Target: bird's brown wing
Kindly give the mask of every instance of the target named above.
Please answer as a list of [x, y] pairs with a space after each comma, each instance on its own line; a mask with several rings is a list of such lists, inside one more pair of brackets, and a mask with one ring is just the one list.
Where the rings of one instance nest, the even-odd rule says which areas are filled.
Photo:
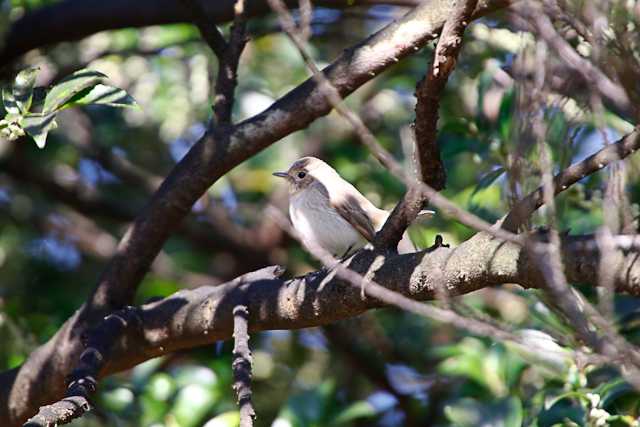
[[341, 200], [331, 203], [333, 208], [348, 222], [368, 241], [372, 242], [376, 233], [371, 219], [365, 210], [360, 205], [355, 197], [351, 196], [348, 196]]

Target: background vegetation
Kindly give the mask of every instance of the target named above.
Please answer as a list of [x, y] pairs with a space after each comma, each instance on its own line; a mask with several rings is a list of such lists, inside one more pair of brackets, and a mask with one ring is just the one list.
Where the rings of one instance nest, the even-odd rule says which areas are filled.
[[[77, 106], [60, 112], [43, 150], [27, 139], [0, 141], [0, 369], [16, 368], [39, 345], [47, 340], [83, 303], [134, 215], [142, 209], [151, 191], [203, 133], [211, 116], [212, 87], [209, 72], [216, 70], [216, 58], [191, 24], [175, 24], [100, 32], [80, 40], [33, 51], [21, 58], [21, 67], [38, 66], [37, 86], [48, 86], [82, 67], [98, 71], [134, 98], [138, 107], [117, 109], [102, 105]], [[250, 340], [254, 355], [254, 397], [258, 426], [470, 426], [639, 426], [640, 394], [624, 381], [615, 365], [578, 364], [573, 358], [548, 358], [522, 347], [484, 338], [395, 309], [385, 308], [325, 327], [254, 334]], [[509, 14], [501, 13], [478, 20], [468, 28], [459, 62], [441, 101], [439, 142], [448, 176], [445, 197], [492, 223], [518, 198], [539, 186], [542, 167], [528, 128], [534, 114], [543, 114], [555, 172], [583, 158], [634, 129], [630, 115], [609, 105], [592, 105], [582, 92], [553, 94], [540, 109], [532, 113], [531, 102], [538, 51], [537, 37]], [[284, 169], [296, 158], [309, 154], [324, 159], [377, 205], [391, 210], [404, 193], [404, 186], [376, 162], [359, 142], [349, 124], [333, 112], [234, 168], [201, 198], [190, 213], [195, 225], [206, 221], [208, 235], [183, 228], [173, 234], [136, 294], [136, 303], [198, 285], [220, 283], [264, 265], [283, 264], [291, 277], [317, 269], [319, 264], [278, 226], [269, 209], [286, 210], [286, 190], [271, 172]], [[231, 387], [231, 342], [220, 343], [151, 360], [128, 372], [109, 377], [100, 384], [95, 410], [72, 426], [236, 426], [240, 421]], [[240, 121], [262, 110], [309, 76], [296, 48], [279, 29], [273, 14], [249, 20], [250, 40], [240, 62], [234, 117]], [[421, 79], [432, 56], [432, 46], [390, 68], [347, 99], [386, 148], [410, 168], [416, 82]], [[485, 289], [460, 298], [473, 314], [512, 326], [527, 339], [574, 349], [582, 347], [537, 291], [514, 286]], [[343, 9], [314, 8], [311, 44], [313, 56], [319, 64], [329, 63], [342, 49], [362, 39], [407, 10], [400, 7], [383, 5]], [[588, 176], [556, 199], [559, 229], [577, 233], [593, 233], [604, 223], [603, 210], [610, 170]], [[432, 245], [437, 233], [451, 246], [468, 239], [475, 231], [443, 215], [411, 227], [411, 234], [421, 249]], [[634, 345], [640, 340], [640, 299], [616, 294], [614, 320], [617, 329]], [[615, 29], [611, 44], [627, 35], [637, 41], [637, 32], [624, 29], [638, 24], [637, 4], [612, 1], [606, 13]], [[623, 164], [629, 217], [636, 218], [640, 199], [639, 159], [632, 156]], [[13, 0], [3, 5], [10, 22], [52, 0]], [[518, 177], [507, 177], [516, 151], [523, 157]], [[596, 291], [576, 284], [588, 299], [598, 302]], [[640, 51], [634, 50], [620, 60], [638, 61]], [[575, 47], [586, 41], [568, 33], [567, 38]], [[532, 226], [546, 224], [545, 216], [534, 216]], [[570, 75], [557, 74], [545, 78], [571, 79]], [[558, 62], [551, 51], [543, 61]]]

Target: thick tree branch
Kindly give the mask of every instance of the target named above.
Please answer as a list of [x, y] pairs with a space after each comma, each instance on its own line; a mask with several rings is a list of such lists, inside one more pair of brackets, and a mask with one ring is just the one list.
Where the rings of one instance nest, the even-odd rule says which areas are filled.
[[[101, 375], [105, 375], [129, 368], [147, 359], [179, 350], [207, 344], [232, 337], [234, 325], [233, 309], [246, 300], [249, 313], [250, 332], [277, 329], [296, 329], [328, 324], [339, 320], [353, 317], [384, 304], [373, 298], [362, 299], [360, 290], [331, 273], [319, 272], [295, 279], [265, 278], [265, 269], [222, 285], [181, 291], [163, 300], [144, 305], [140, 310], [142, 329], [127, 331], [114, 350], [113, 357]], [[387, 254], [383, 263], [370, 270], [380, 252], [361, 251], [349, 265], [350, 270], [364, 274], [369, 273], [373, 280], [389, 289], [414, 300], [432, 300], [436, 298], [439, 286], [444, 286], [454, 295], [464, 294], [486, 287], [506, 283], [518, 283], [527, 288], [535, 288], [541, 285], [544, 277], [525, 248], [480, 233], [456, 248], [439, 247], [435, 250], [402, 255]], [[595, 235], [566, 237], [561, 248], [568, 280], [598, 286], [598, 262], [601, 255], [595, 244]], [[640, 261], [636, 252], [627, 252], [621, 268], [617, 271], [614, 279], [617, 291], [640, 296]], [[56, 393], [46, 393], [50, 399]], [[432, 271], [441, 271], [435, 276]]]
[[[555, 176], [553, 180], [553, 188], [556, 195], [565, 190], [583, 178], [600, 170], [611, 163], [625, 158], [636, 151], [640, 148], [640, 131], [637, 127], [635, 130], [618, 141], [605, 147], [596, 153], [588, 157], [580, 162], [570, 166]], [[509, 231], [514, 232], [543, 204], [543, 188], [541, 187], [528, 195], [523, 199], [517, 202], [502, 222], [502, 228]]]

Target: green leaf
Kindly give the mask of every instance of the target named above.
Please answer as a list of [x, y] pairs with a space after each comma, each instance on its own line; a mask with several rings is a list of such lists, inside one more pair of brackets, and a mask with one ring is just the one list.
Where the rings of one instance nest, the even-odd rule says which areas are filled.
[[68, 104], [69, 106], [74, 105], [86, 105], [93, 104], [106, 105], [114, 107], [136, 107], [138, 106], [134, 99], [125, 91], [119, 88], [103, 84], [98, 84], [80, 97], [73, 98]]
[[3, 104], [4, 108], [8, 114], [20, 114], [20, 109], [17, 104], [12, 92], [9, 88], [3, 86], [2, 92]]
[[135, 396], [131, 390], [127, 388], [123, 387], [119, 387], [112, 390], [106, 391], [102, 393], [102, 402], [104, 406], [108, 409], [112, 411], [119, 412], [124, 411], [128, 407], [134, 403]]
[[595, 390], [601, 395], [602, 399], [600, 405], [601, 408], [607, 409], [616, 401], [621, 397], [630, 396], [637, 398], [639, 397], [639, 393], [628, 383], [621, 378], [610, 383], [605, 384], [599, 387]]
[[505, 172], [505, 168], [501, 166], [486, 173], [481, 177], [473, 191], [470, 197], [473, 198], [473, 196], [483, 189], [487, 188]]
[[26, 132], [33, 138], [39, 148], [44, 148], [48, 132], [56, 126], [55, 118], [57, 113], [51, 113], [49, 114], [28, 114], [22, 118], [20, 124], [24, 130]]
[[30, 67], [18, 73], [14, 81], [13, 88], [13, 97], [17, 106], [22, 113], [28, 113], [32, 104], [34, 87], [39, 67]]
[[240, 416], [239, 411], [229, 411], [218, 415], [208, 421], [203, 427], [238, 427], [240, 424]]
[[180, 390], [176, 398], [171, 412], [180, 426], [189, 427], [194, 427], [201, 424], [203, 418], [216, 402], [218, 398], [211, 389], [198, 384], [190, 384]]
[[47, 114], [64, 108], [66, 104], [70, 101], [77, 95], [83, 91], [90, 89], [103, 82], [107, 77], [103, 74], [94, 70], [82, 69], [66, 77], [53, 87], [46, 96], [44, 104], [43, 113]]
[[348, 423], [357, 419], [373, 417], [376, 413], [375, 409], [369, 402], [365, 401], [360, 401], [352, 404], [338, 413], [332, 420], [331, 425], [339, 425]]
[[451, 424], [457, 427], [475, 427], [479, 426], [506, 427], [521, 427], [523, 419], [523, 412], [521, 400], [515, 397], [511, 397], [490, 403], [487, 403], [468, 398], [461, 399], [452, 404], [445, 407], [444, 411]]

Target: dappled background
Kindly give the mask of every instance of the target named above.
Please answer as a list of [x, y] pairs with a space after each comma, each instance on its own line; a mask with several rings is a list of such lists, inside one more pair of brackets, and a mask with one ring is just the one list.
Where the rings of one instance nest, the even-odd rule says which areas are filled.
[[[29, 53], [22, 64], [41, 67], [36, 82], [44, 87], [83, 67], [99, 71], [134, 98], [138, 107], [117, 109], [99, 105], [68, 109], [58, 115], [58, 128], [50, 132], [45, 149], [38, 149], [34, 142], [0, 140], [0, 369], [18, 366], [37, 345], [46, 341], [85, 300], [130, 222], [168, 171], [204, 132], [211, 114], [212, 87], [208, 72], [216, 69], [216, 60], [194, 26], [183, 24], [103, 32], [79, 41]], [[614, 369], [579, 366], [558, 356], [547, 361], [523, 348], [501, 344], [395, 309], [381, 309], [327, 327], [304, 330], [265, 332], [251, 336], [254, 359], [254, 397], [258, 426], [348, 426], [503, 425], [508, 426], [597, 425], [599, 418], [620, 426], [633, 425], [640, 412], [639, 397]], [[522, 20], [501, 13], [479, 20], [468, 28], [460, 61], [442, 98], [439, 141], [448, 176], [444, 196], [492, 223], [501, 217], [513, 202], [540, 185], [540, 161], [529, 124], [543, 116], [555, 172], [631, 132], [630, 112], [612, 103], [594, 101], [585, 84], [548, 52], [542, 60], [554, 83], [542, 99], [532, 102], [540, 66], [539, 47]], [[276, 212], [286, 212], [287, 191], [271, 172], [284, 169], [299, 156], [312, 155], [326, 160], [375, 204], [391, 210], [403, 194], [404, 186], [372, 158], [346, 122], [333, 112], [240, 165], [216, 183], [196, 205], [187, 221], [170, 239], [138, 291], [137, 303], [184, 288], [220, 283], [267, 264], [282, 264], [293, 277], [317, 269], [319, 264], [279, 227]], [[226, 342], [153, 360], [101, 382], [95, 411], [72, 426], [236, 426], [239, 420], [231, 384], [231, 343]], [[241, 59], [234, 117], [239, 120], [258, 113], [309, 76], [297, 50], [280, 30], [274, 15], [250, 20], [251, 39]], [[416, 84], [422, 77], [433, 53], [427, 48], [372, 80], [346, 100], [389, 151], [410, 168]], [[511, 325], [526, 337], [556, 348], [549, 336], [527, 330], [533, 328], [559, 338], [559, 345], [576, 348], [566, 325], [546, 306], [540, 293], [513, 285], [480, 291], [464, 297], [466, 311]], [[327, 64], [342, 51], [406, 11], [402, 7], [380, 6], [339, 10], [313, 9], [311, 51], [318, 64]], [[559, 228], [570, 233], [593, 233], [604, 221], [602, 209], [610, 173], [601, 172], [585, 179], [557, 198]], [[442, 215], [412, 226], [411, 235], [420, 248], [431, 247], [437, 234], [452, 246], [470, 237], [474, 231]], [[621, 295], [615, 298], [615, 319], [622, 333], [635, 345], [640, 338], [640, 301]], [[638, 159], [632, 157], [625, 163], [623, 187], [629, 196], [618, 227], [634, 227], [640, 193]], [[637, 66], [639, 58], [631, 25], [610, 36], [626, 48], [627, 59]], [[612, 3], [607, 15], [636, 25], [639, 15], [629, 2]], [[3, 4], [9, 20], [49, 2], [12, 0]], [[587, 43], [569, 28], [564, 34], [573, 46]], [[594, 290], [578, 288], [595, 301]], [[536, 215], [530, 227], [545, 223]]]

